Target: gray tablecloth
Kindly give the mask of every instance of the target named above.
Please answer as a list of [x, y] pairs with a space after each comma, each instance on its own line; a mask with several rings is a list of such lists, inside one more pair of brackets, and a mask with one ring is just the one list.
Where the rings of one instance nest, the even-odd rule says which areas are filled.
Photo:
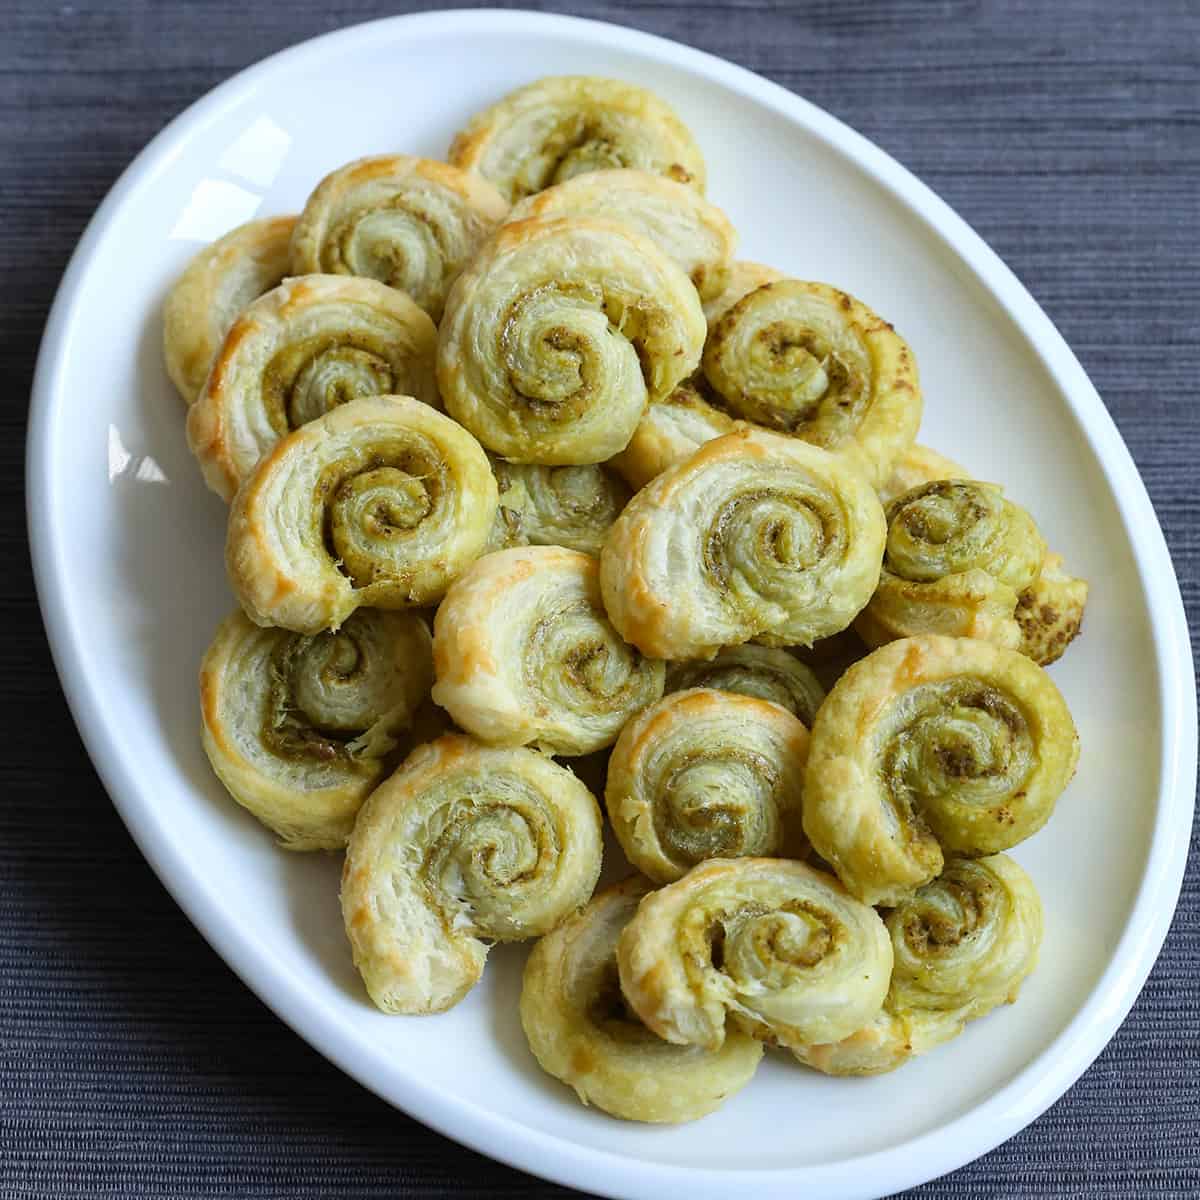
[[[21, 460], [26, 396], [45, 313], [76, 237], [121, 168], [170, 117], [236, 70], [299, 39], [403, 7], [360, 0], [59, 2], [7, 0], [0, 10], [0, 312], [2, 554], [0, 681], [7, 727], [0, 818], [0, 1196], [271, 1197], [565, 1196], [565, 1192], [484, 1160], [398, 1114], [341, 1075], [272, 1016], [209, 949], [157, 883], [115, 815], [82, 750], [57, 687], [34, 604], [22, 521]], [[1195, 0], [958, 2], [832, 0], [800, 5], [699, 0], [693, 3], [573, 3], [572, 11], [667, 35], [741, 63], [797, 91], [871, 137], [940, 192], [1011, 265], [1066, 335], [1120, 425], [1154, 499], [1195, 621], [1200, 564], [1195, 481], [1200, 455], [1200, 6]], [[1194, 1197], [1200, 1194], [1200, 889], [1193, 861], [1166, 948], [1129, 1020], [1084, 1079], [1030, 1129], [972, 1166], [910, 1194], [926, 1200], [989, 1197]]]

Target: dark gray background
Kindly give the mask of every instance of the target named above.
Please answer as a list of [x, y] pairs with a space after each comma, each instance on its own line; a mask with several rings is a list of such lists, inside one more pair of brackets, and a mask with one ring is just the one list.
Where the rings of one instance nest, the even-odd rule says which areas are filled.
[[[5, 790], [0, 802], [0, 1196], [297, 1197], [564, 1196], [568, 1193], [488, 1162], [393, 1111], [333, 1069], [254, 998], [196, 934], [142, 861], [89, 766], [59, 692], [35, 610], [24, 534], [21, 457], [29, 382], [45, 314], [74, 242], [119, 171], [167, 120], [237, 69], [309, 35], [406, 8], [373, 3], [137, 0], [66, 4], [3, 0], [0, 16], [0, 372], [6, 404], [0, 411], [0, 545], [6, 570], [0, 593], [0, 695], [5, 711]], [[1198, 307], [1200, 296], [1200, 2], [1008, 3], [837, 0], [799, 5], [693, 0], [687, 3], [574, 3], [571, 11], [660, 33], [726, 57], [792, 88], [872, 138], [936, 189], [1011, 265], [1066, 335], [1119, 424], [1157, 505], [1194, 623], [1200, 580], [1195, 481], [1200, 454]], [[1130, 1018], [1088, 1074], [1034, 1126], [973, 1166], [910, 1194], [914, 1198], [1200, 1196], [1200, 886], [1193, 864], [1167, 946]], [[803, 1113], [781, 1115], [803, 1137]]]

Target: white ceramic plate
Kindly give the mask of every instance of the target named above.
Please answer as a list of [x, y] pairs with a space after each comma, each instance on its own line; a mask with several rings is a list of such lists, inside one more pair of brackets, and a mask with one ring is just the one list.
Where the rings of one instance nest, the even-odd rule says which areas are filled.
[[[93, 760], [134, 837], [175, 898], [222, 956], [279, 1015], [353, 1077], [424, 1122], [499, 1159], [578, 1187], [617, 1197], [793, 1197], [875, 1197], [941, 1174], [992, 1148], [1036, 1117], [1077, 1078], [1109, 1039], [1135, 998], [1164, 938], [1180, 886], [1191, 820], [1197, 721], [1186, 623], [1164, 541], [1135, 468], [1100, 400], [1061, 337], [1009, 271], [946, 206], [884, 154], [816, 108], [748, 72], [684, 47], [616, 27], [528, 13], [450, 12], [383, 21], [323, 37], [270, 59], [219, 87], [166, 128], [129, 168], [96, 214], [66, 274], [48, 325], [35, 382], [28, 460], [30, 527], [43, 610], [64, 687]], [[837, 1082], [774, 1059], [716, 1116], [672, 1130], [627, 1125], [586, 1108], [533, 1064], [517, 1022], [522, 947], [496, 950], [481, 985], [452, 1012], [435, 1018], [388, 1018], [370, 1008], [351, 965], [339, 918], [336, 857], [287, 855], [222, 793], [200, 750], [195, 676], [202, 651], [231, 602], [221, 567], [225, 507], [204, 489], [184, 443], [183, 410], [160, 365], [160, 310], [169, 283], [198, 245], [253, 215], [297, 210], [324, 172], [358, 155], [398, 149], [438, 157], [469, 114], [536, 75], [580, 72], [650, 83], [692, 127], [710, 163], [710, 193], [741, 229], [743, 256], [844, 287], [896, 322], [917, 352], [928, 402], [921, 438], [1008, 487], [1093, 587], [1084, 636], [1053, 671], [1076, 716], [1084, 747], [1079, 772], [1046, 830], [1016, 852], [1042, 890], [1047, 924], [1042, 962], [1016, 1005], [972, 1025], [959, 1040], [887, 1078]]]

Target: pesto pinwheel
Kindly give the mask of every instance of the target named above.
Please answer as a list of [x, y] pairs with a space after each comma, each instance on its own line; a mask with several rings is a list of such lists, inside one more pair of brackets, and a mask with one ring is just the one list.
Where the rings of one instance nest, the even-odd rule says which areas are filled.
[[344, 846], [358, 809], [383, 772], [385, 760], [429, 693], [433, 675], [430, 633], [417, 615], [360, 610], [338, 632], [306, 637], [278, 629], [258, 628], [240, 610], [224, 620], [204, 658], [200, 673], [203, 746], [216, 773], [235, 800], [277, 834], [283, 847], [300, 851]]
[[494, 453], [513, 462], [572, 465], [602, 462], [626, 447], [649, 402], [664, 398], [698, 366], [706, 328], [695, 288], [682, 270], [648, 239], [614, 220], [569, 217], [525, 220], [502, 227], [453, 284], [439, 331], [437, 377], [446, 409]]
[[703, 688], [673, 693], [635, 715], [620, 733], [608, 765], [605, 801], [612, 827], [630, 863], [656, 883], [674, 882], [705, 859], [756, 856], [802, 857], [808, 848], [801, 828], [801, 803], [809, 737], [806, 727], [785, 708], [766, 700]]
[[433, 697], [465, 729], [493, 745], [532, 745], [553, 754], [582, 755], [610, 746], [631, 714], [662, 696], [665, 666], [647, 658], [622, 640], [606, 616], [600, 597], [597, 560], [575, 551], [548, 546], [509, 549], [486, 555], [466, 571], [447, 592], [435, 619], [434, 653], [436, 674]]
[[892, 947], [882, 920], [874, 910], [853, 898], [834, 877], [799, 862], [779, 859], [741, 858], [703, 862], [679, 880], [646, 897], [619, 939], [618, 960], [621, 989], [629, 1005], [649, 1028], [667, 1041], [719, 1050], [725, 1042], [728, 1024], [783, 1047], [841, 1039], [869, 1023], [880, 1012], [892, 970]]
[[888, 532], [879, 586], [868, 605], [856, 620], [855, 628], [868, 645], [878, 646], [901, 637], [927, 633], [976, 638], [1017, 649], [1022, 633], [1014, 616], [1020, 596], [1038, 575], [1047, 549], [1033, 519], [1024, 509], [1003, 497], [999, 486], [960, 479], [944, 479], [916, 486], [890, 502], [885, 510]]
[[484, 550], [498, 506], [496, 484], [484, 451], [468, 433], [444, 415], [410, 397], [384, 396], [351, 401], [290, 434], [261, 462], [237, 495], [230, 513], [225, 559], [232, 587], [251, 620], [307, 633], [338, 627], [356, 608], [418, 608], [439, 600], [451, 582]]
[[415, 750], [397, 772], [377, 788], [359, 813], [348, 846], [342, 874], [341, 905], [354, 960], [373, 1002], [384, 1012], [406, 1014], [438, 1013], [456, 1004], [481, 977], [490, 943], [526, 940], [548, 932], [590, 897], [601, 867], [601, 820], [596, 800], [572, 773], [534, 750], [489, 748], [464, 735], [448, 734]]
[[855, 298], [829, 285], [795, 280], [782, 280], [764, 285], [741, 298], [710, 327], [703, 360], [704, 377], [732, 415], [851, 456], [876, 486], [887, 480], [898, 457], [913, 443], [921, 419], [922, 401], [914, 354], [892, 326]]
[[976, 859], [950, 859], [941, 875], [885, 915], [894, 953], [893, 975], [882, 1013], [872, 1023], [841, 1042], [794, 1048], [797, 1057], [808, 1065], [832, 1075], [865, 1075], [886, 1072], [956, 1036], [968, 1021], [987, 1015], [997, 1006], [1015, 1001], [1022, 982], [1036, 966], [1043, 930], [1041, 902], [1029, 876], [1006, 854]]
[[661, 175], [703, 191], [706, 177], [703, 157], [690, 132], [668, 105], [649, 90], [627, 82], [590, 76], [562, 76], [545, 78], [518, 89], [476, 115], [454, 139], [447, 156], [451, 163], [483, 175], [513, 201], [584, 173], [610, 168], [633, 168]]
[[608, 614], [623, 637], [651, 657], [681, 659], [709, 657], [722, 647], [757, 639], [776, 645], [806, 644], [844, 629], [868, 601], [878, 582], [885, 532], [884, 512], [864, 476], [839, 457], [799, 440], [761, 430], [742, 429], [708, 443], [690, 458], [663, 473], [635, 495], [612, 526], [601, 555], [601, 585]]
[[672, 1044], [652, 1034], [629, 1009], [621, 993], [616, 960], [617, 939], [651, 885], [635, 876], [597, 894], [585, 908], [572, 915], [536, 943], [525, 968], [520, 1004], [521, 1020], [529, 1045], [543, 1070], [572, 1087], [582, 1101], [623, 1119], [674, 1125], [707, 1115], [750, 1081], [764, 1052], [761, 1042], [746, 1034], [731, 1030], [719, 1051]]
[[[1046, 551], [1036, 576], [1019, 594], [1013, 615], [1020, 639], [1012, 644], [1043, 667], [1057, 661], [1080, 631], [1089, 589], [1086, 580], [1075, 577], [1065, 570], [1063, 556], [1053, 551]], [[941, 480], [970, 481], [971, 474], [963, 467], [928, 447], [915, 445], [898, 460], [886, 485], [878, 490], [885, 507], [903, 494], [920, 485]]]
[[387, 394], [405, 394], [434, 405], [438, 400], [432, 371], [437, 332], [431, 320], [408, 296], [374, 280], [323, 274], [291, 278], [250, 305], [232, 325], [209, 374], [202, 394], [188, 412], [188, 443], [199, 462], [208, 486], [228, 501], [259, 462], [286, 435], [354, 398]]
[[850, 668], [825, 699], [814, 725], [805, 785], [803, 823], [810, 842], [853, 894], [871, 904], [896, 905], [942, 871], [945, 855], [984, 856], [1012, 847], [1042, 828], [1073, 774], [1078, 757], [1078, 738], [1066, 702], [1046, 672], [1021, 653], [972, 639], [925, 635], [889, 643]]
[[296, 226], [291, 245], [292, 274], [322, 273], [370, 277], [406, 293], [436, 321], [440, 320], [448, 288], [481, 244], [508, 215], [509, 205], [497, 189], [476, 174], [437, 161], [405, 155], [388, 155], [358, 159], [329, 174], [312, 193]]

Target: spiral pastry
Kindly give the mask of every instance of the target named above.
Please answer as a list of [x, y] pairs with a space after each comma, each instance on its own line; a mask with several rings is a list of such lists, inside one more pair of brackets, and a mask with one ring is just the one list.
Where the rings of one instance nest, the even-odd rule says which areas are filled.
[[650, 890], [646, 881], [634, 877], [598, 893], [584, 909], [572, 915], [535, 945], [526, 965], [520, 1003], [521, 1020], [529, 1045], [544, 1071], [574, 1088], [580, 1099], [622, 1119], [677, 1125], [709, 1114], [751, 1079], [763, 1055], [762, 1043], [743, 1033], [731, 1030], [721, 1048], [713, 1053], [694, 1046], [676, 1046], [653, 1035], [628, 1008], [620, 990], [616, 954], [618, 936], [637, 910], [639, 900]]
[[651, 657], [685, 659], [709, 657], [720, 648], [757, 638], [774, 645], [807, 644], [845, 628], [866, 603], [877, 585], [885, 532], [883, 511], [864, 477], [842, 459], [796, 439], [746, 427], [710, 442], [687, 460], [664, 473], [635, 495], [612, 527], [601, 556], [601, 585], [608, 614], [622, 636]]
[[[1086, 581], [1070, 575], [1065, 569], [1062, 555], [1048, 550], [1035, 580], [1020, 592], [1013, 617], [1019, 630], [1019, 642], [1014, 642], [1023, 654], [1044, 666], [1057, 660], [1080, 631], [1089, 589]], [[941, 479], [965, 480], [972, 478], [965, 468], [933, 450], [916, 444], [899, 459], [887, 484], [878, 491], [885, 506], [918, 485]]]
[[486, 748], [465, 735], [449, 734], [415, 750], [398, 771], [374, 791], [355, 822], [342, 872], [341, 905], [354, 960], [374, 1004], [388, 1013], [421, 1014], [443, 1011], [458, 1002], [480, 977], [490, 943], [525, 940], [546, 933], [590, 897], [601, 867], [601, 820], [596, 800], [571, 772], [532, 750]]
[[671, 693], [693, 688], [709, 688], [772, 702], [785, 708], [810, 728], [825, 692], [813, 671], [784, 648], [750, 644], [724, 648], [708, 661], [670, 663], [667, 668], [666, 691]]
[[236, 228], [200, 251], [191, 261], [168, 295], [164, 309], [163, 353], [168, 376], [189, 407], [200, 395], [210, 368], [228, 332], [238, 315], [252, 302], [280, 283], [289, 272], [289, 244], [296, 218], [290, 215], [252, 221]]
[[584, 173], [602, 169], [631, 168], [662, 175], [703, 192], [705, 183], [704, 159], [690, 132], [669, 106], [650, 91], [627, 82], [587, 76], [548, 77], [514, 91], [476, 116], [455, 137], [447, 155], [451, 164], [477, 172], [497, 186], [513, 202]]
[[1047, 548], [1034, 521], [1024, 509], [1002, 497], [999, 486], [959, 479], [943, 479], [919, 485], [890, 502], [886, 509], [888, 532], [879, 586], [854, 626], [867, 645], [878, 646], [901, 637], [930, 633], [977, 638], [1014, 649], [1021, 643], [1021, 630], [1014, 616], [1019, 596], [1038, 575]]
[[1041, 665], [1047, 665], [1057, 660], [1080, 631], [1089, 589], [1086, 581], [1072, 576], [1063, 569], [1063, 556], [1052, 552], [1047, 554], [1037, 579], [1020, 595], [1014, 617], [1020, 630], [1020, 651]]
[[358, 809], [382, 772], [384, 759], [429, 692], [433, 674], [430, 632], [416, 615], [364, 610], [354, 614], [340, 631], [307, 638], [281, 630], [258, 628], [239, 611], [225, 619], [204, 658], [200, 673], [203, 746], [216, 773], [236, 801], [278, 834], [284, 847], [300, 851], [344, 846]]
[[440, 320], [448, 287], [480, 245], [507, 216], [509, 205], [497, 189], [477, 175], [440, 162], [402, 154], [359, 159], [328, 175], [312, 194], [296, 226], [290, 249], [293, 274], [322, 273], [370, 277], [405, 292], [436, 321]]
[[496, 484], [484, 452], [473, 438], [453, 421], [411, 397], [383, 396], [351, 401], [288, 435], [251, 475], [231, 506], [225, 561], [234, 592], [252, 621], [311, 634], [337, 627], [358, 607], [415, 608], [438, 601], [452, 580], [483, 551], [498, 507]]
[[695, 289], [680, 269], [646, 238], [615, 222], [588, 218], [527, 220], [504, 226], [460, 276], [451, 291], [439, 333], [438, 379], [448, 412], [473, 432], [486, 447], [509, 461], [567, 465], [601, 462], [626, 447], [648, 403], [668, 395], [698, 365], [706, 329]]
[[410, 395], [434, 405], [438, 400], [432, 372], [437, 333], [431, 319], [405, 295], [374, 280], [318, 275], [290, 279], [252, 304], [233, 324], [211, 369], [203, 393], [188, 413], [188, 440], [210, 488], [228, 501], [263, 456], [288, 433], [355, 398], [393, 393]]
[[511, 464], [495, 459], [492, 464], [499, 490], [499, 509], [490, 549], [500, 549], [520, 545], [556, 545], [595, 556], [599, 554], [608, 530], [629, 498], [630, 492], [618, 476], [598, 465], [559, 467]]
[[893, 975], [883, 1010], [873, 1023], [841, 1042], [793, 1048], [800, 1061], [830, 1075], [866, 1075], [887, 1072], [956, 1036], [969, 1021], [986, 1015], [1001, 1004], [1015, 1002], [1021, 983], [1035, 968], [1042, 935], [1042, 908], [1030, 877], [1011, 859], [1001, 854], [976, 860], [950, 859], [941, 875], [890, 912], [885, 919], [894, 950]]
[[569, 179], [516, 204], [509, 220], [548, 217], [613, 217], [649, 238], [690, 277], [702, 300], [717, 298], [725, 287], [737, 235], [726, 215], [692, 187], [641, 170], [599, 170]]
[[1003, 853], [979, 859], [950, 859], [941, 874], [885, 917], [895, 953], [890, 997], [895, 1011], [918, 1010], [961, 1011], [975, 1019], [1016, 998], [1021, 983], [1035, 968], [1043, 931], [1042, 905], [1031, 879], [1016, 862]]
[[914, 444], [904, 451], [894, 463], [890, 475], [885, 483], [876, 489], [880, 500], [886, 506], [903, 494], [921, 485], [939, 480], [968, 480], [974, 477], [964, 467], [933, 449], [919, 444]]
[[435, 684], [432, 696], [462, 727], [490, 744], [533, 745], [552, 754], [583, 755], [612, 744], [629, 716], [662, 695], [665, 664], [645, 659], [620, 639], [605, 615], [601, 602], [596, 559], [561, 547], [526, 547], [489, 554], [470, 567], [449, 590], [438, 611], [434, 629]]
[[707, 859], [758, 856], [802, 857], [808, 848], [801, 827], [801, 802], [809, 736], [803, 724], [787, 710], [766, 700], [703, 688], [674, 693], [635, 715], [622, 730], [609, 761], [605, 801], [612, 827], [629, 861], [657, 884], [679, 880], [696, 864]]
[[877, 486], [887, 480], [897, 457], [914, 442], [923, 405], [914, 355], [892, 326], [850, 295], [823, 284], [784, 280], [762, 286], [742, 298], [711, 326], [703, 358], [704, 377], [731, 413], [764, 426], [800, 437], [826, 449], [850, 453]]
[[727, 1018], [758, 1038], [785, 1046], [840, 1040], [870, 1022], [881, 1009], [892, 969], [892, 946], [880, 916], [850, 896], [835, 878], [799, 862], [777, 859], [745, 858], [703, 862], [680, 880], [646, 897], [618, 940], [620, 986], [630, 1006], [652, 1031], [670, 1042], [719, 1050], [725, 1041]]
[[979, 857], [1012, 847], [1041, 828], [1073, 774], [1078, 756], [1078, 737], [1065, 701], [1047, 674], [1022, 654], [977, 640], [925, 635], [889, 643], [849, 669], [825, 699], [814, 724], [804, 795], [803, 825], [810, 840], [852, 893], [868, 903], [895, 905], [941, 872], [945, 853]]
[[612, 458], [609, 463], [634, 490], [639, 490], [669, 467], [689, 457], [703, 444], [734, 429], [736, 423], [725, 412], [711, 403], [699, 379], [694, 377], [679, 384], [665, 399], [649, 403], [627, 446]]
[[704, 303], [704, 314], [710, 330], [727, 311], [747, 294], [767, 284], [786, 279], [785, 275], [774, 268], [750, 261], [741, 260], [733, 262], [727, 273], [722, 291]]

